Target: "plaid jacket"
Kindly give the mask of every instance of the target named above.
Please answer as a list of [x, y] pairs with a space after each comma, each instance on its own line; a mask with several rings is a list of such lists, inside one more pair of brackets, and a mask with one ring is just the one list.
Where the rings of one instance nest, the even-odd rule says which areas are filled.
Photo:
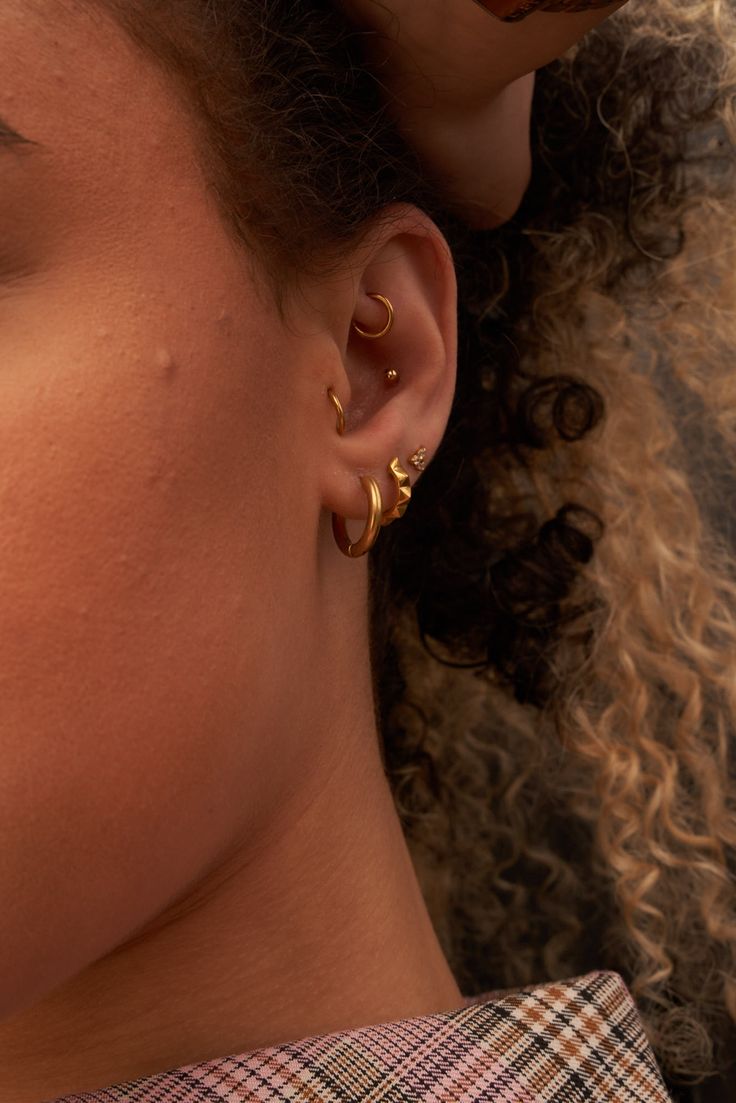
[[278, 1103], [509, 1103], [666, 1103], [670, 1101], [630, 995], [622, 979], [613, 972], [596, 972], [582, 977], [513, 992], [468, 996], [457, 1010], [320, 1035], [192, 1065], [85, 1094], [64, 1097], [63, 1103]]

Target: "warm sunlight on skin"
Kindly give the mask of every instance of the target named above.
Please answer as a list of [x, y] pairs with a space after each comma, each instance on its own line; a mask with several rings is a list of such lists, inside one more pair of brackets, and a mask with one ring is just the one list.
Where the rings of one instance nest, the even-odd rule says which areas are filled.
[[[453, 398], [456, 356], [456, 286], [447, 246], [429, 219], [409, 207], [377, 222], [365, 245], [329, 283], [312, 282], [284, 322], [270, 303], [262, 276], [225, 229], [197, 162], [190, 117], [162, 74], [89, 0], [4, 0], [0, 13], [3, 53], [0, 116], [34, 144], [0, 149], [0, 477], [2, 633], [0, 639], [0, 1097], [4, 1103], [33, 1103], [280, 1041], [457, 1007], [462, 998], [431, 926], [380, 760], [368, 660], [366, 560], [350, 561], [335, 548], [330, 512], [350, 517], [357, 534], [366, 511], [359, 475], [374, 474], [388, 502], [392, 486], [385, 465], [424, 444], [431, 458], [442, 439]], [[365, 292], [378, 288], [395, 302], [397, 323], [384, 343], [352, 338], [352, 318], [373, 329], [382, 314]], [[326, 393], [332, 384], [347, 407], [349, 433], [340, 438]], [[402, 387], [387, 391], [381, 373], [388, 360], [400, 373]]]
[[[364, 276], [392, 294], [399, 318], [390, 343], [406, 384], [385, 406], [372, 342], [347, 343], [356, 297], [363, 324], [375, 323], [361, 277], [309, 291], [310, 304], [286, 327], [262, 294], [225, 231], [195, 163], [188, 120], [156, 69], [113, 27], [70, 3], [5, 1], [0, 16], [4, 56], [0, 116], [36, 144], [0, 153], [2, 403], [0, 407], [0, 586], [3, 626], [0, 642], [0, 1097], [4, 1103], [29, 1103], [276, 1041], [458, 1005], [460, 995], [430, 925], [382, 770], [374, 725], [365, 623], [367, 562], [343, 558], [332, 538], [330, 510], [366, 516], [357, 473], [373, 470], [388, 498], [391, 483], [383, 464], [423, 442], [438, 447], [455, 387], [454, 275], [439, 234], [421, 215], [395, 227]], [[352, 433], [340, 439], [325, 391], [334, 383], [350, 411]]]

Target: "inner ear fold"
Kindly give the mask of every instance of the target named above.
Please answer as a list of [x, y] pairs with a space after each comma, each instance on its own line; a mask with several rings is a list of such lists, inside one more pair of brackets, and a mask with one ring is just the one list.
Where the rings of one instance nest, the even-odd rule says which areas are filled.
[[351, 389], [351, 411], [347, 421], [352, 427], [362, 424], [407, 386], [424, 392], [428, 400], [432, 401], [438, 372], [444, 376], [450, 366], [453, 386], [456, 351], [456, 288], [453, 265], [448, 246], [434, 223], [415, 208], [409, 208], [401, 218], [387, 217], [382, 223], [369, 257], [358, 277], [345, 354], [345, 366]]
[[380, 220], [363, 247], [361, 263], [353, 267], [354, 281], [346, 325], [341, 384], [348, 397], [345, 403], [346, 433], [334, 442], [325, 504], [335, 512], [354, 519], [365, 515], [365, 500], [358, 477], [369, 473], [378, 479], [385, 502], [392, 503], [397, 493], [388, 465], [395, 456], [416, 482], [420, 472], [409, 464], [409, 457], [423, 446], [430, 461], [444, 433], [454, 393], [456, 362], [456, 288], [454, 268], [447, 243], [433, 222], [416, 208], [402, 207]]
[[[372, 419], [402, 382], [402, 359], [404, 352], [399, 334], [406, 322], [407, 288], [402, 292], [401, 284], [406, 282], [394, 277], [391, 281], [391, 296], [377, 291], [360, 291], [357, 296], [355, 310], [351, 320], [345, 358], [351, 391], [349, 426], [354, 428]], [[394, 306], [394, 299], [401, 305]]]

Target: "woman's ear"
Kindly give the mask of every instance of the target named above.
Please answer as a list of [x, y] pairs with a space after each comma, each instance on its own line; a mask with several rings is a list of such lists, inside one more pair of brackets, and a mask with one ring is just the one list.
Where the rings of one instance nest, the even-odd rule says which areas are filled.
[[[420, 476], [422, 461], [429, 465], [444, 435], [454, 395], [457, 351], [457, 293], [454, 266], [448, 243], [430, 218], [414, 206], [396, 204], [384, 210], [349, 261], [349, 277], [325, 287], [324, 313], [328, 318], [334, 349], [323, 381], [325, 445], [320, 473], [322, 508], [348, 518], [366, 518], [369, 506], [359, 477], [372, 474], [379, 484], [385, 510], [394, 505], [398, 489], [388, 467], [395, 456], [410, 476], [412, 486]], [[344, 433], [338, 432], [338, 417], [328, 392], [331, 387], [345, 412]]]

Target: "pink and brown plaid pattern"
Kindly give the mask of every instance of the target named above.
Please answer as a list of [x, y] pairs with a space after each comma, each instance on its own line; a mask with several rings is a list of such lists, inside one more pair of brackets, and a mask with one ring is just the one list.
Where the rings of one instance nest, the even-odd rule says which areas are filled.
[[506, 1103], [668, 1103], [669, 1098], [629, 992], [617, 973], [597, 972], [579, 978], [512, 992], [467, 997], [461, 1007], [452, 1011], [316, 1036], [190, 1066], [82, 1095], [68, 1096], [56, 1103], [274, 1103]]

